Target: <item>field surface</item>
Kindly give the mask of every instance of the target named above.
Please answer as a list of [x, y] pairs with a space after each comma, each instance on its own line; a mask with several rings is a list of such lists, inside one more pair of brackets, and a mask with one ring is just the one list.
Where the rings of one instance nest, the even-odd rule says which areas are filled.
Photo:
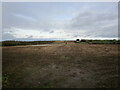
[[120, 45], [99, 44], [82, 44], [68, 43], [66, 44], [56, 44], [38, 46], [12, 46], [2, 47], [2, 52], [3, 82], [3, 88], [69, 88], [97, 88], [101, 87], [106, 88], [114, 88], [118, 87], [118, 56], [118, 46]]

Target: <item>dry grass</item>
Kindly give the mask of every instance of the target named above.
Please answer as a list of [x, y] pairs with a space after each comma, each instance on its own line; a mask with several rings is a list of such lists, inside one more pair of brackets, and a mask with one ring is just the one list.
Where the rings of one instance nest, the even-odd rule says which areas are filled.
[[64, 44], [53, 46], [40, 46], [10, 47], [3, 47], [3, 61], [2, 66], [3, 64], [3, 77], [7, 78], [7, 80], [3, 80], [3, 87], [10, 87], [25, 88], [23, 87], [30, 88], [57, 88], [55, 87], [64, 88], [92, 88], [101, 87], [110, 88], [114, 88], [118, 87], [118, 47], [119, 45], [98, 45], [90, 44], [92, 45], [86, 44], [81, 44], [67, 43], [69, 44]]

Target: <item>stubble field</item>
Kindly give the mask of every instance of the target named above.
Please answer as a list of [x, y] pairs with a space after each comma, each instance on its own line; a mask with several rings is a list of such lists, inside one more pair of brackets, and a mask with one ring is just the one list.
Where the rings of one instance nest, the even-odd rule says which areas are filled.
[[66, 44], [56, 44], [49, 46], [12, 46], [2, 47], [2, 65], [3, 71], [2, 69], [3, 75], [2, 73], [3, 81], [3, 88], [100, 88], [114, 88], [118, 87], [118, 59], [120, 56], [118, 53], [118, 49], [119, 45], [101, 44], [81, 44], [70, 43]]

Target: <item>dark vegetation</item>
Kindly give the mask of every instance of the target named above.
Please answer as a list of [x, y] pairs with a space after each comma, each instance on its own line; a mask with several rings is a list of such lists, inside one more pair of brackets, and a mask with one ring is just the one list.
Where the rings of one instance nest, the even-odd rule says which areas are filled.
[[2, 44], [2, 46], [11, 46], [24, 45], [30, 45], [43, 44], [50, 44], [54, 42], [55, 41], [3, 41]]
[[79, 42], [76, 43], [82, 43], [95, 44], [120, 44], [120, 40], [114, 40], [116, 39], [112, 40], [91, 40], [83, 39]]
[[[57, 43], [61, 41], [2, 41], [1, 43], [0, 41], [0, 46], [11, 46], [24, 45], [30, 45], [43, 44], [51, 44], [55, 42]], [[89, 44], [120, 44], [120, 40], [114, 40], [116, 39], [112, 40], [91, 40], [83, 39], [78, 42], [76, 41], [78, 40], [74, 41], [66, 41], [69, 42], [82, 43]], [[64, 42], [66, 42], [65, 40]]]

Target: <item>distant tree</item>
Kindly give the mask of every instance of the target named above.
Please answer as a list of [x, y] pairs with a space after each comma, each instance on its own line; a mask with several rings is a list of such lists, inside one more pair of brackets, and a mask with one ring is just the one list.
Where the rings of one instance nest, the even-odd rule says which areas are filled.
[[85, 39], [81, 39], [81, 42], [86, 42], [86, 40]]
[[76, 38], [76, 42], [79, 42], [81, 40], [77, 39]]

